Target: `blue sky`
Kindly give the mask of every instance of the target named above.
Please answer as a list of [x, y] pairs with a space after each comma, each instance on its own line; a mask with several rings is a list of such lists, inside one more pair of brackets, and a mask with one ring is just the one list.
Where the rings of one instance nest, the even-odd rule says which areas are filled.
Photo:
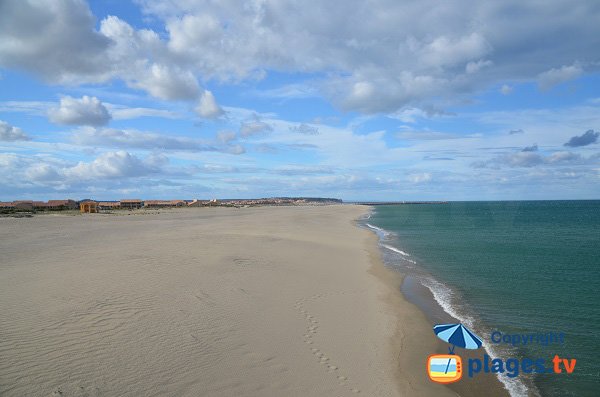
[[323, 196], [354, 200], [447, 200], [600, 199], [600, 8], [596, 1], [482, 1], [475, 4], [465, 1], [345, 1], [341, 2], [144, 0], [79, 1], [7, 0], [0, 5], [0, 200], [70, 198], [242, 198], [280, 196]]

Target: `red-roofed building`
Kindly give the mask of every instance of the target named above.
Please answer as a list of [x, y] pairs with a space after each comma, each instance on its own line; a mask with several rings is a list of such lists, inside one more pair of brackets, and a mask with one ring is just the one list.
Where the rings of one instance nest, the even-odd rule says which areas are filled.
[[46, 207], [50, 210], [73, 210], [77, 208], [77, 204], [74, 200], [68, 199], [64, 199], [66, 200], [48, 200]]

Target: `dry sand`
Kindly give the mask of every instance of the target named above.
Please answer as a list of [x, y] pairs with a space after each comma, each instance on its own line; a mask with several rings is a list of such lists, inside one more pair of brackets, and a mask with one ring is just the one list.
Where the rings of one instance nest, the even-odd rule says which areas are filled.
[[37, 216], [29, 219], [0, 219], [0, 396], [340, 396], [360, 394], [368, 396], [437, 396], [456, 395], [450, 389], [429, 382], [424, 370], [425, 359], [436, 347], [425, 317], [399, 294], [397, 278], [380, 264], [375, 235], [352, 224], [367, 208], [356, 206], [329, 206], [325, 207], [273, 207], [234, 209], [206, 208], [164, 211], [160, 214], [130, 215]]

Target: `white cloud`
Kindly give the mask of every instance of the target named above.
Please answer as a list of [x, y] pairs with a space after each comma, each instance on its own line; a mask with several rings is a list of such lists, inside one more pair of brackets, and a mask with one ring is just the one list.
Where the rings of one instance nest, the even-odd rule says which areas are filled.
[[133, 149], [153, 151], [209, 152], [219, 152], [233, 154], [241, 154], [245, 152], [244, 148], [239, 145], [235, 145], [230, 142], [235, 138], [229, 139], [229, 137], [218, 135], [216, 141], [197, 139], [181, 136], [175, 136], [128, 129], [124, 130], [107, 128], [100, 129], [96, 128], [85, 127], [77, 130], [72, 134], [72, 139], [75, 144], [84, 146], [101, 147], [123, 149]]
[[104, 52], [110, 44], [110, 40], [94, 30], [94, 18], [86, 4], [81, 0], [47, 1], [1, 1], [0, 6], [0, 66], [8, 68], [17, 68], [36, 73], [51, 82], [91, 81], [105, 80], [109, 66], [104, 56]]
[[199, 103], [196, 109], [196, 111], [201, 117], [211, 119], [217, 118], [225, 113], [224, 112], [223, 109], [218, 105], [214, 96], [211, 91], [205, 90], [202, 95]]
[[[418, 54], [420, 60], [427, 66], [436, 67], [467, 63], [467, 73], [474, 73], [482, 67], [492, 62], [479, 59], [491, 51], [491, 47], [482, 34], [475, 32], [464, 36], [452, 39], [444, 35], [438, 37], [426, 44], [417, 43], [415, 39], [409, 44], [414, 53]], [[478, 62], [471, 62], [476, 59]]]
[[[138, 0], [143, 13], [164, 26], [164, 30], [137, 29], [115, 16], [106, 17], [95, 31], [93, 18], [86, 4], [78, 0], [58, 2], [40, 0], [35, 2], [3, 2], [0, 14], [0, 62], [1, 67], [29, 70], [55, 82], [94, 82], [120, 79], [132, 87], [143, 89], [158, 98], [169, 100], [197, 100], [202, 92], [197, 79], [233, 81], [262, 78], [272, 71], [310, 76], [310, 84], [341, 108], [369, 113], [392, 112], [407, 106], [419, 106], [471, 94], [505, 81], [538, 81], [543, 89], [580, 75], [585, 71], [594, 72], [599, 67], [597, 54], [600, 12], [591, 0], [582, 2], [575, 8], [569, 0], [524, 5], [520, 0], [468, 3], [463, 0], [453, 0], [441, 6], [433, 0], [417, 2], [385, 2], [367, 5], [358, 0], [324, 2], [308, 7], [293, 1], [251, 2], [242, 7], [235, 1], [178, 1]], [[283, 98], [312, 96], [314, 89], [284, 87], [270, 92]], [[47, 34], [31, 35], [32, 27]], [[294, 82], [300, 88], [306, 81]], [[576, 46], [571, 37], [578, 37]]]
[[137, 107], [133, 108], [129, 108], [124, 106], [112, 105], [106, 104], [107, 108], [109, 109], [113, 119], [117, 120], [121, 120], [134, 119], [144, 117], [155, 117], [171, 119], [176, 119], [184, 117], [176, 112], [168, 110], [161, 109]]
[[0, 112], [20, 112], [25, 113], [30, 115], [43, 116], [47, 114], [48, 109], [55, 105], [55, 104], [51, 102], [37, 101], [5, 101], [0, 103]]
[[296, 99], [305, 98], [318, 97], [319, 95], [317, 88], [313, 86], [305, 84], [295, 83], [297, 84], [289, 84], [276, 88], [258, 91], [254, 91], [253, 94], [259, 97], [269, 98], [286, 99]]
[[491, 168], [514, 167], [534, 167], [544, 165], [550, 166], [573, 165], [580, 165], [594, 161], [594, 157], [585, 158], [576, 153], [565, 151], [560, 151], [554, 152], [548, 155], [540, 154], [535, 151], [522, 151], [515, 153], [508, 153], [494, 157], [486, 161], [473, 162], [472, 166], [476, 168]]
[[163, 155], [151, 155], [141, 159], [131, 153], [124, 151], [118, 151], [114, 152], [108, 152], [99, 156], [90, 163], [80, 162], [74, 166], [61, 171], [68, 179], [75, 180], [92, 180], [97, 179], [138, 177], [160, 172], [161, 167], [167, 163], [168, 159]]
[[577, 63], [569, 66], [563, 66], [559, 68], [554, 68], [549, 70], [542, 73], [538, 76], [538, 84], [541, 90], [547, 90], [557, 85], [567, 81], [572, 80], [578, 77], [583, 73], [583, 70]]
[[13, 126], [8, 123], [4, 121], [0, 120], [0, 141], [24, 141], [30, 139], [21, 128]]
[[432, 179], [432, 175], [429, 173], [414, 173], [416, 174], [412, 174], [408, 175], [408, 179], [410, 182], [418, 184], [419, 183], [423, 183], [430, 182]]
[[180, 18], [168, 20], [166, 24], [166, 28], [170, 36], [169, 47], [173, 52], [187, 56], [192, 52], [199, 47], [199, 44], [208, 42], [212, 40], [219, 41], [223, 33], [221, 22], [214, 16], [204, 13], [199, 15], [185, 15]]
[[196, 79], [190, 71], [182, 70], [178, 68], [154, 63], [147, 69], [143, 71], [139, 77], [130, 83], [134, 88], [141, 88], [157, 98], [168, 100], [191, 100], [197, 98], [200, 92], [200, 88]]
[[192, 100], [197, 98], [201, 91], [193, 71], [178, 64], [169, 53], [165, 43], [156, 32], [148, 29], [136, 30], [126, 22], [115, 16], [109, 16], [100, 23], [100, 32], [111, 40], [111, 45], [106, 51], [105, 55], [111, 62], [113, 75], [124, 80], [131, 87], [141, 89], [158, 98], [168, 100]]
[[264, 122], [259, 120], [244, 122], [240, 129], [240, 135], [243, 137], [248, 137], [266, 132], [271, 131], [273, 128], [268, 124]]
[[25, 170], [25, 175], [27, 179], [37, 182], [45, 183], [58, 181], [62, 179], [62, 177], [59, 173], [56, 168], [49, 164], [41, 163], [43, 164], [34, 164], [29, 167]]
[[107, 109], [98, 98], [94, 97], [84, 96], [80, 99], [65, 96], [61, 98], [59, 106], [49, 110], [48, 114], [51, 121], [58, 124], [75, 125], [80, 125], [101, 126], [106, 124], [110, 121], [111, 116]]
[[126, 151], [112, 151], [101, 154], [89, 162], [81, 161], [77, 163], [73, 163], [51, 157], [47, 155], [40, 155], [28, 156], [12, 154], [0, 154], [0, 171], [7, 175], [12, 187], [20, 187], [45, 186], [59, 189], [63, 189], [84, 183], [89, 184], [104, 180], [117, 180], [121, 183], [130, 178], [137, 178], [155, 175], [159, 175], [165, 171], [168, 160], [163, 154], [151, 154], [142, 158]]
[[473, 74], [478, 72], [482, 69], [490, 66], [494, 63], [488, 60], [480, 60], [476, 62], [470, 62], [466, 64], [465, 70], [467, 74]]

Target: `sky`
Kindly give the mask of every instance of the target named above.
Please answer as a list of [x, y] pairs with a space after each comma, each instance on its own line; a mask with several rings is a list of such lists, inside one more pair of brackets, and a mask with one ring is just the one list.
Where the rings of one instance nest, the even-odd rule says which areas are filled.
[[163, 198], [192, 199], [297, 196], [335, 197], [347, 200], [471, 200], [600, 199], [600, 2], [593, 0], [515, 0], [474, 2], [465, 0], [345, 0], [341, 1], [239, 0], [0, 0], [0, 200]]

